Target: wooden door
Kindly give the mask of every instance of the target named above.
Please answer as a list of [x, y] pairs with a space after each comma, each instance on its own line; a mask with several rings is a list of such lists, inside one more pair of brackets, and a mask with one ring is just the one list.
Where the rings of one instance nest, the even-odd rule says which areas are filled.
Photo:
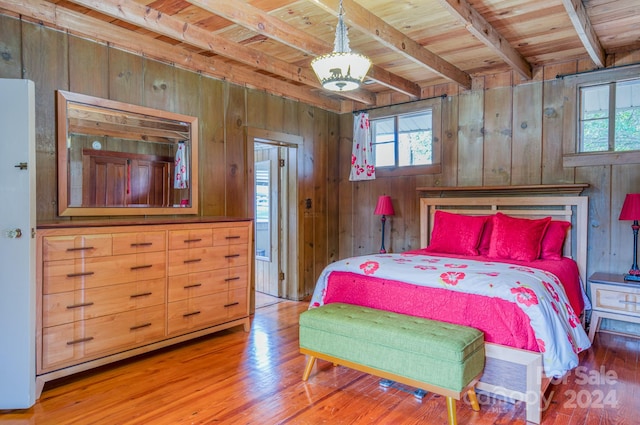
[[280, 258], [278, 234], [280, 214], [279, 209], [278, 166], [279, 166], [277, 146], [261, 145], [254, 153], [255, 168], [255, 203], [256, 207], [255, 220], [256, 262], [255, 266], [256, 274], [256, 291], [274, 296], [280, 296], [279, 290], [280, 272]]
[[173, 174], [173, 158], [169, 157], [97, 150], [83, 149], [83, 206], [101, 207], [127, 206], [132, 205], [158, 207], [169, 207], [173, 202], [173, 190], [171, 185]]

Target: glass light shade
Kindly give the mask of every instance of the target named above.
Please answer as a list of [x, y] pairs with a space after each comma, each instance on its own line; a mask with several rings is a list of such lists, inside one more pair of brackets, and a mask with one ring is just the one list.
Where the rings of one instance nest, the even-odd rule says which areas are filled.
[[349, 52], [332, 52], [332, 53], [320, 56], [316, 58], [311, 62], [311, 66], [322, 85], [326, 89], [333, 91], [347, 91], [357, 89], [366, 75], [371, 65], [371, 61], [367, 57], [360, 54]]

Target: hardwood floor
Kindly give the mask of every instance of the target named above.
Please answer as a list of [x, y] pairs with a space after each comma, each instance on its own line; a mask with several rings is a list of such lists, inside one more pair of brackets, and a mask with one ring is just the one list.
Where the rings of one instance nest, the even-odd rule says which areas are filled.
[[[250, 333], [246, 333], [239, 327], [204, 338], [47, 384], [40, 400], [31, 409], [20, 411], [0, 411], [0, 425], [49, 424], [53, 425], [72, 424], [261, 424], [447, 424], [445, 398], [429, 394], [421, 402], [402, 389], [380, 387], [377, 378], [320, 361], [306, 384], [301, 379], [306, 358], [298, 353], [298, 315], [307, 308], [307, 304], [285, 301], [257, 310]], [[594, 347], [581, 355], [581, 366], [563, 380], [551, 386], [546, 396], [552, 400], [542, 417], [545, 425], [572, 424], [636, 424], [640, 422], [640, 374], [638, 367], [640, 339], [600, 333], [596, 336]], [[475, 413], [464, 402], [458, 402], [458, 424], [525, 424], [523, 406], [480, 396], [481, 412]]]

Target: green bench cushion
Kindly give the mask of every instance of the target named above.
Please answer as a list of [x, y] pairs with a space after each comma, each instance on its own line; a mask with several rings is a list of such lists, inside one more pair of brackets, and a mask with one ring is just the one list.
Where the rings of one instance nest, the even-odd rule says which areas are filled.
[[339, 303], [332, 303], [303, 312], [299, 318], [300, 330], [300, 347], [440, 387], [455, 391], [461, 391], [483, 370], [485, 358], [483, 333], [477, 329], [369, 308]]

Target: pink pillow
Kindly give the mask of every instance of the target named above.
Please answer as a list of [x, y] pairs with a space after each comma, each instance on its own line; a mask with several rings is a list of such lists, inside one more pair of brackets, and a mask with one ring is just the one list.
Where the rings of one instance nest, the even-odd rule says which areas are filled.
[[486, 219], [486, 217], [455, 214], [437, 210], [434, 216], [434, 227], [429, 245], [425, 250], [429, 252], [436, 252], [463, 255], [478, 255], [478, 245]]
[[486, 222], [479, 242], [478, 251], [479, 255], [486, 256], [488, 255], [490, 247], [491, 236], [493, 228], [493, 215], [489, 215], [491, 216], [486, 216]]
[[493, 219], [493, 228], [488, 256], [494, 258], [509, 259], [521, 261], [532, 261], [538, 258], [541, 250], [541, 242], [544, 234], [551, 220], [551, 216], [537, 220], [513, 217], [497, 212]]
[[563, 254], [562, 250], [568, 229], [571, 227], [571, 223], [566, 221], [551, 221], [543, 237], [541, 244], [541, 249], [540, 258], [550, 260], [558, 260], [562, 259]]

